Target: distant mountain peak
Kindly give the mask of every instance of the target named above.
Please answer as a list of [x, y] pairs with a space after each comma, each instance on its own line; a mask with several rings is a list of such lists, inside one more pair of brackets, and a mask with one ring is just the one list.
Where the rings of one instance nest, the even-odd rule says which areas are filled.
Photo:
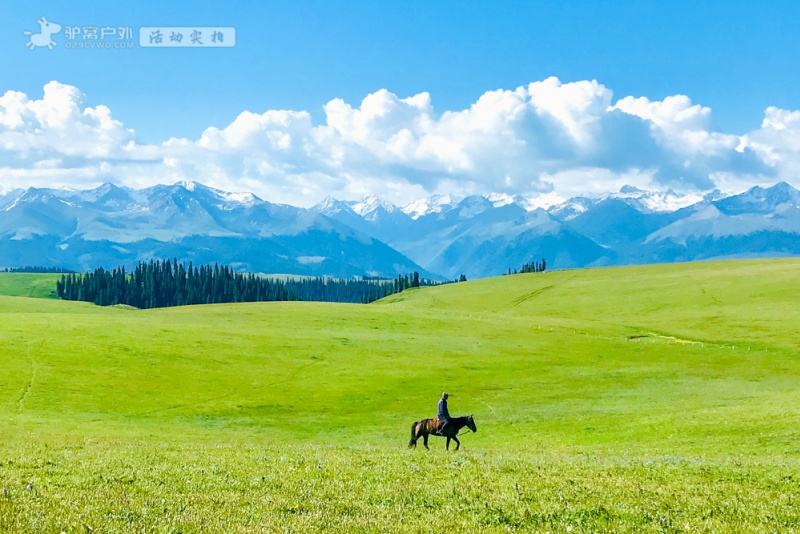
[[716, 201], [717, 206], [725, 213], [733, 215], [743, 213], [770, 213], [782, 206], [789, 206], [800, 207], [800, 191], [785, 182], [781, 182], [770, 187], [755, 186], [741, 194], [732, 196]]
[[363, 217], [373, 214], [379, 209], [391, 214], [400, 210], [393, 204], [374, 194], [371, 194], [364, 197], [353, 205], [351, 206], [352, 210]]
[[792, 197], [794, 197], [800, 194], [800, 191], [784, 181], [782, 181], [767, 189], [771, 190], [777, 193], [782, 193]]
[[464, 198], [457, 206], [459, 216], [463, 218], [472, 218], [486, 211], [495, 207], [493, 203], [486, 197], [479, 195], [471, 195]]
[[345, 202], [328, 195], [322, 200], [311, 208], [312, 210], [325, 215], [334, 215], [341, 212], [353, 212], [352, 208]]
[[464, 198], [451, 194], [435, 194], [428, 197], [416, 200], [404, 206], [401, 210], [415, 220], [426, 215], [437, 213], [443, 213], [451, 209], [460, 202]]
[[619, 198], [638, 210], [644, 212], [672, 212], [685, 207], [701, 202], [703, 198], [700, 194], [694, 193], [677, 193], [671, 189], [664, 191], [647, 191], [631, 185], [621, 187], [619, 192], [608, 196], [607, 198]]
[[645, 193], [645, 191], [634, 186], [630, 185], [625, 185], [620, 188], [619, 193], [626, 194], [636, 194]]
[[503, 193], [490, 193], [486, 198], [496, 207], [502, 207], [511, 204], [516, 203], [523, 199], [518, 195], [511, 195]]
[[183, 180], [183, 181], [178, 182], [174, 185], [182, 187], [187, 190], [190, 191], [195, 191], [196, 187], [200, 184], [194, 181]]

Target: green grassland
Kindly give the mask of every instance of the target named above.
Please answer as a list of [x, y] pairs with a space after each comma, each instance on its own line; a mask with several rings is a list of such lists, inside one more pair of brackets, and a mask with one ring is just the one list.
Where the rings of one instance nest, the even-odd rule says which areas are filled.
[[[311, 532], [316, 531], [457, 532], [800, 532], [800, 283], [799, 260], [761, 260], [565, 271], [510, 276], [406, 291], [370, 305], [289, 302], [184, 307], [144, 311], [18, 296], [0, 298], [0, 532]], [[406, 449], [412, 421], [433, 416], [440, 391], [450, 391], [451, 413], [474, 414], [479, 432], [462, 434], [462, 451], [445, 453], [442, 438], [431, 438], [432, 451]], [[0, 294], [48, 297], [43, 277], [0, 274]]]
[[62, 276], [55, 274], [21, 273], [0, 273], [0, 295], [39, 298], [56, 298], [56, 281]]

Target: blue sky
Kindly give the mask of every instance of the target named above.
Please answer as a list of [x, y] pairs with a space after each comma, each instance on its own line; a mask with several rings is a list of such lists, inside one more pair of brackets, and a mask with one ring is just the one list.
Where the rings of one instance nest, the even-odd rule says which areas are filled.
[[[561, 84], [595, 81], [610, 92], [610, 105], [627, 96], [658, 102], [675, 95], [686, 95], [692, 105], [710, 109], [696, 130], [740, 137], [760, 130], [768, 106], [789, 112], [800, 109], [800, 31], [800, 5], [788, 2], [651, 2], [285, 1], [227, 5], [222, 2], [7, 2], [0, 12], [0, 94], [13, 89], [33, 100], [42, 99], [43, 87], [52, 81], [78, 89], [81, 109], [107, 106], [113, 119], [134, 132], [132, 139], [143, 147], [159, 146], [173, 136], [197, 142], [209, 127], [226, 128], [245, 110], [259, 115], [271, 110], [307, 111], [313, 126], [327, 124], [326, 104], [337, 98], [357, 110], [365, 96], [385, 90], [400, 100], [422, 93], [430, 94], [430, 109], [419, 111], [437, 119], [445, 112], [469, 109], [484, 93], [501, 89], [509, 91], [556, 76]], [[389, 158], [359, 141], [359, 153], [334, 162], [302, 162], [299, 155], [267, 161], [260, 173], [244, 164], [230, 165], [230, 155], [208, 164], [225, 170], [216, 174], [177, 163], [169, 168], [181, 171], [155, 173], [165, 180], [182, 174], [226, 187], [246, 187], [288, 200], [330, 192], [356, 196], [376, 185], [359, 177], [378, 175], [393, 196], [458, 190], [465, 193], [497, 189], [525, 193], [559, 190], [558, 181], [538, 179], [588, 168], [597, 169], [598, 189], [618, 184], [601, 171], [651, 177], [642, 184], [705, 189], [715, 185], [767, 182], [788, 173], [795, 167], [777, 168], [764, 152], [754, 158], [721, 155], [710, 148], [685, 176], [674, 169], [685, 155], [663, 136], [652, 132], [652, 154], [668, 147], [667, 161], [628, 161], [617, 152], [590, 157], [585, 146], [570, 164], [543, 165], [518, 178], [515, 169], [532, 167], [529, 155], [489, 180], [476, 175], [492, 165], [472, 161], [455, 163], [437, 151], [438, 165], [426, 163], [426, 147], [416, 149], [413, 165], [408, 156]], [[56, 49], [26, 49], [24, 31], [37, 31], [41, 16], [67, 27], [130, 26], [137, 35], [140, 26], [235, 26], [237, 46], [223, 49], [67, 49], [65, 33], [55, 34]], [[7, 189], [25, 179], [36, 184], [43, 174], [24, 174], [25, 165], [64, 169], [95, 165], [95, 171], [70, 179], [61, 171], [61, 182], [77, 185], [107, 178], [136, 186], [146, 172], [120, 164], [121, 154], [93, 154], [50, 144], [36, 155], [0, 154], [0, 168], [13, 169], [0, 179]], [[419, 138], [427, 134], [447, 143], [447, 127], [422, 132], [409, 128]], [[754, 133], [750, 143], [756, 151], [775, 131]], [[292, 194], [287, 188], [302, 171], [305, 185]], [[179, 157], [143, 149], [151, 160]], [[554, 159], [554, 153], [534, 149], [539, 161]], [[527, 130], [517, 138], [530, 145], [536, 137]], [[639, 106], [632, 113], [644, 121], [653, 121]], [[715, 173], [737, 174], [722, 181], [709, 177]], [[371, 150], [372, 165], [357, 166]], [[467, 141], [452, 150], [476, 150]], [[778, 153], [794, 150], [784, 143]], [[579, 180], [594, 180], [589, 173]]]

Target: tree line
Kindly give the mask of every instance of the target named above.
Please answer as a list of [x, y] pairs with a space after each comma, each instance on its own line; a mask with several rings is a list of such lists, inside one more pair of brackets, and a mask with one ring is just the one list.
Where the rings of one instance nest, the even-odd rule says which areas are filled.
[[367, 276], [359, 279], [334, 279], [326, 277], [320, 277], [296, 279], [290, 279], [285, 282], [287, 290], [298, 297], [298, 300], [309, 301], [358, 303], [370, 303], [392, 294], [401, 292], [409, 288], [439, 285], [450, 282], [434, 281], [420, 277], [418, 272], [405, 275], [399, 275], [393, 279]]
[[546, 269], [546, 261], [543, 257], [540, 262], [533, 261], [529, 263], [524, 263], [520, 270], [509, 268], [507, 274], [509, 275], [521, 273], [529, 273], [544, 272]]
[[0, 272], [15, 273], [32, 273], [51, 274], [74, 273], [75, 271], [61, 267], [47, 266], [29, 266], [13, 267], [9, 267], [0, 269]]
[[229, 266], [183, 264], [174, 259], [138, 263], [130, 274], [123, 266], [109, 271], [102, 268], [83, 274], [74, 273], [64, 274], [56, 284], [56, 291], [59, 297], [66, 300], [91, 302], [101, 306], [116, 305], [127, 305], [142, 309], [198, 304], [299, 300], [310, 301], [368, 303], [412, 287], [435, 285], [442, 283], [421, 278], [418, 272], [391, 279], [369, 278], [344, 280], [321, 277], [281, 280], [248, 273], [237, 273]]

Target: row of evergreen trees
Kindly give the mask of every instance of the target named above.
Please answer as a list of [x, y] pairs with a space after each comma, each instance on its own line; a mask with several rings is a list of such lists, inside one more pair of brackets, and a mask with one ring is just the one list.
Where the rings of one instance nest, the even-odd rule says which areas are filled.
[[522, 273], [529, 273], [544, 272], [546, 269], [546, 261], [543, 257], [541, 262], [537, 262], [523, 263], [521, 270], [513, 269], [509, 268], [507, 273], [508, 275]]
[[542, 258], [541, 262], [532, 262], [523, 264], [522, 269], [518, 272], [522, 273], [543, 272], [546, 270], [546, 259]]
[[165, 260], [146, 263], [140, 262], [129, 275], [123, 267], [110, 271], [100, 268], [88, 273], [63, 275], [56, 288], [58, 296], [64, 299], [92, 302], [99, 305], [125, 304], [139, 308], [151, 308], [197, 304], [236, 302], [274, 301], [298, 300], [288, 293], [283, 283], [247, 274], [236, 273], [230, 267], [203, 265], [198, 267], [191, 264], [187, 267], [175, 261]]
[[417, 271], [408, 275], [400, 275], [394, 279], [375, 277], [364, 277], [360, 279], [335, 279], [320, 277], [287, 280], [285, 284], [288, 291], [292, 294], [297, 296], [298, 300], [311, 301], [361, 303], [369, 303], [395, 293], [401, 292], [409, 288], [439, 285], [446, 282], [440, 282], [422, 278]]
[[17, 273], [36, 273], [51, 274], [74, 273], [75, 271], [61, 267], [45, 266], [36, 266], [26, 265], [28, 266], [14, 267], [9, 267], [0, 269], [0, 272]]
[[177, 261], [164, 260], [160, 261], [140, 262], [130, 274], [122, 267], [110, 271], [100, 268], [85, 274], [64, 274], [56, 285], [57, 294], [61, 299], [91, 302], [102, 306], [123, 304], [141, 308], [151, 308], [198, 304], [300, 300], [336, 302], [368, 303], [408, 288], [440, 284], [420, 277], [419, 273], [399, 276], [395, 279], [377, 279], [345, 280], [318, 277], [313, 278], [278, 280], [247, 273], [236, 273], [231, 267], [215, 265], [187, 266]]

